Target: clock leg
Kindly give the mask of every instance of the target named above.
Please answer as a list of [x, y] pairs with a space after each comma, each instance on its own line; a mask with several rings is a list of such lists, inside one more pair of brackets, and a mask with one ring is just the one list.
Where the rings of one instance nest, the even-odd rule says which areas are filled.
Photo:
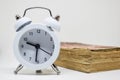
[[51, 66], [53, 69], [57, 74], [58, 76], [60, 73], [60, 72], [56, 65], [54, 64], [51, 65]]
[[17, 74], [18, 72], [19, 71], [24, 67], [20, 64], [16, 69], [14, 72], [14, 74]]

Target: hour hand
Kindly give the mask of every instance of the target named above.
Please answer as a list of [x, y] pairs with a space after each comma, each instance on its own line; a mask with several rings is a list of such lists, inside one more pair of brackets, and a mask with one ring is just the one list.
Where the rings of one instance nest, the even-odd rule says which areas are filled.
[[31, 42], [26, 42], [26, 44], [36, 47], [36, 44], [35, 44]]

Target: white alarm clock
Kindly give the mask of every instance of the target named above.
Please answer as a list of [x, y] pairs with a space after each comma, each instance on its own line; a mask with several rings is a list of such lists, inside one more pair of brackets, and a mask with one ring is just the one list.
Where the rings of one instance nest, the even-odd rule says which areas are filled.
[[[59, 74], [60, 72], [56, 66], [54, 64], [55, 61], [59, 55], [60, 47], [60, 42], [57, 37], [55, 33], [55, 29], [56, 31], [60, 31], [60, 25], [56, 16], [56, 19], [52, 17], [52, 13], [51, 13], [50, 9], [42, 7], [30, 7], [32, 8], [27, 8], [24, 13], [23, 17], [19, 17], [19, 16], [16, 17], [17, 21], [15, 26], [17, 34], [16, 35], [14, 42], [14, 53], [17, 59], [20, 63], [20, 65], [16, 68], [15, 72], [14, 70], [15, 74], [17, 74], [17, 72], [23, 68], [23, 66], [36, 70], [39, 70], [44, 69], [50, 66]], [[47, 10], [50, 12], [50, 16], [41, 23], [32, 23], [32, 20], [29, 18], [25, 17], [26, 11], [32, 9], [36, 9], [34, 8], [39, 8]]]

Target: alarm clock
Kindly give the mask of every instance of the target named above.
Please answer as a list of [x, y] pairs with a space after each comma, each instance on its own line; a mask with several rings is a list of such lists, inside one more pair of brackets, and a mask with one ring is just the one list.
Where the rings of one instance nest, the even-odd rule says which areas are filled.
[[[37, 71], [37, 72], [50, 66], [54, 69], [53, 70], [57, 72], [58, 75], [60, 72], [57, 67], [54, 63], [58, 56], [59, 56], [60, 46], [60, 42], [55, 33], [55, 31], [60, 31], [60, 23], [58, 22], [59, 16], [55, 17], [55, 18], [53, 17], [50, 9], [42, 7], [30, 7], [25, 10], [23, 16], [21, 17], [17, 15], [16, 18], [17, 22], [16, 20], [15, 29], [17, 34], [16, 35], [14, 42], [14, 52], [15, 56], [20, 63], [20, 64], [16, 69], [14, 72], [16, 75], [25, 65], [25, 67], [33, 69]], [[39, 23], [32, 23], [32, 20], [30, 18], [26, 17], [25, 16], [26, 12], [31, 9], [36, 9], [36, 8], [48, 10], [50, 14], [50, 17], [46, 18], [43, 22]]]

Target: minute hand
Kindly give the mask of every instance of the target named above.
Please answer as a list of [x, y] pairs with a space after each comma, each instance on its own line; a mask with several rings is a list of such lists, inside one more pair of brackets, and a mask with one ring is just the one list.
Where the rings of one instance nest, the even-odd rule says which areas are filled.
[[41, 48], [38, 48], [43, 51], [51, 56], [52, 56], [52, 54], [48, 52]]

